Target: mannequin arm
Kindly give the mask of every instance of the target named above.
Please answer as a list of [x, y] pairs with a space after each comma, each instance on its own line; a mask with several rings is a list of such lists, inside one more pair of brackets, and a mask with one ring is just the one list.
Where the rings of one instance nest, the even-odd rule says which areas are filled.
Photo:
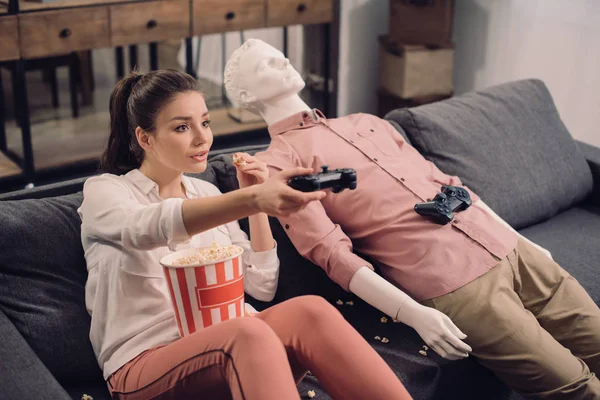
[[372, 306], [391, 317], [413, 328], [430, 347], [444, 358], [454, 360], [466, 357], [473, 350], [461, 340], [467, 336], [459, 330], [446, 315], [432, 308], [424, 306], [416, 302], [405, 293], [367, 267], [362, 267], [355, 273], [350, 282], [350, 291]]
[[519, 238], [527, 242], [533, 246], [552, 259], [553, 259], [551, 253], [546, 249], [540, 246], [526, 238], [520, 234], [515, 230], [506, 222], [500, 217], [482, 200], [478, 199], [477, 201], [473, 202], [473, 204], [489, 214], [496, 220], [506, 227], [512, 231], [516, 233]]

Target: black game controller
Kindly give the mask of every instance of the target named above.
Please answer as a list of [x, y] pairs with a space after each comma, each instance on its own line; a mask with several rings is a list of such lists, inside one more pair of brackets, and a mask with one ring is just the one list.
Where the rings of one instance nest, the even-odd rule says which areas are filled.
[[436, 222], [443, 225], [448, 223], [454, 219], [454, 212], [459, 212], [468, 208], [472, 203], [469, 193], [465, 189], [454, 186], [442, 186], [442, 191], [436, 195], [432, 201], [421, 203], [417, 203], [414, 208], [418, 214], [431, 217]]
[[357, 176], [355, 170], [350, 168], [343, 168], [329, 171], [327, 165], [323, 165], [320, 173], [294, 177], [288, 183], [290, 187], [303, 192], [311, 192], [326, 189], [330, 189], [333, 193], [338, 193], [346, 189], [354, 190], [357, 186]]

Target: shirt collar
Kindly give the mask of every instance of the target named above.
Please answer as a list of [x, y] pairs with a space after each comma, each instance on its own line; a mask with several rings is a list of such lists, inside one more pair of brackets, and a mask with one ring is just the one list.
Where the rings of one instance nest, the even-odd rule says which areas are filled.
[[310, 111], [303, 111], [292, 115], [269, 126], [268, 130], [271, 136], [279, 135], [291, 130], [308, 128], [317, 124], [326, 122], [326, 119], [323, 113], [317, 109], [313, 109]]
[[182, 182], [184, 186], [188, 196], [186, 197], [191, 197], [188, 195], [198, 196], [198, 193], [194, 185], [189, 177], [183, 174], [182, 178]]
[[147, 195], [153, 188], [158, 187], [156, 183], [145, 175], [138, 169], [134, 169], [130, 171], [124, 176], [128, 179], [136, 186], [145, 194]]
[[[145, 175], [138, 169], [134, 169], [130, 171], [124, 176], [128, 179], [136, 186], [145, 194], [148, 195], [155, 187], [158, 191], [158, 186], [155, 182]], [[198, 196], [198, 192], [188, 176], [182, 175], [182, 182], [188, 195]]]

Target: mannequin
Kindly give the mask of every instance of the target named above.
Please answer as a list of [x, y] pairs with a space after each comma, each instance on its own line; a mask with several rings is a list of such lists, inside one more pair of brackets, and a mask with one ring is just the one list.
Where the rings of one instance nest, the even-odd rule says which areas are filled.
[[[242, 57], [230, 59], [225, 70], [225, 87], [234, 102], [260, 114], [269, 126], [291, 115], [312, 109], [297, 94], [306, 86], [300, 75], [290, 64], [280, 51], [261, 41], [251, 39], [244, 44], [249, 48], [242, 53]], [[385, 314], [414, 328], [428, 345], [445, 358], [456, 359], [467, 357], [471, 349], [467, 344], [460, 340], [466, 337], [447, 317], [433, 309], [421, 305], [366, 266], [357, 271], [350, 282], [350, 290], [360, 298]], [[241, 84], [242, 80], [254, 81], [252, 92], [244, 88]], [[435, 342], [445, 340], [448, 344], [451, 351], [446, 350]], [[279, 85], [272, 84], [279, 80]]]
[[[224, 78], [226, 90], [232, 101], [261, 115], [269, 127], [292, 115], [303, 112], [312, 112], [311, 108], [300, 98], [299, 93], [305, 86], [303, 79], [279, 50], [260, 40], [250, 39], [230, 58], [227, 64]], [[369, 266], [364, 266], [355, 273], [350, 282], [350, 291], [372, 306], [391, 317], [414, 328], [426, 343], [444, 358], [453, 359], [468, 357], [471, 347], [462, 341], [467, 337], [447, 316], [432, 308], [421, 305], [404, 292], [373, 271]], [[483, 208], [504, 225], [513, 230], [480, 199], [475, 204]], [[549, 251], [535, 245], [549, 256]]]
[[[296, 166], [317, 168], [326, 163], [332, 168], [351, 167], [356, 169], [360, 184], [356, 190], [333, 194], [280, 221], [300, 254], [324, 268], [331, 279], [382, 312], [414, 328], [428, 346], [446, 359], [461, 359], [471, 354], [513, 388], [535, 398], [572, 399], [600, 398], [600, 310], [578, 282], [553, 261], [549, 252], [519, 235], [455, 177], [445, 174], [410, 146], [386, 120], [367, 114], [354, 114], [330, 120], [318, 110], [313, 110], [297, 95], [305, 84], [280, 51], [261, 41], [250, 39], [234, 52], [225, 68], [225, 88], [233, 101], [261, 115], [267, 123], [272, 138], [268, 149], [255, 155], [273, 172]], [[440, 185], [462, 186], [471, 194], [472, 206], [458, 214], [451, 224], [441, 226], [423, 218], [413, 211], [414, 204], [434, 196], [440, 189]], [[369, 263], [354, 253], [354, 249], [376, 260], [385, 278], [375, 273]]]

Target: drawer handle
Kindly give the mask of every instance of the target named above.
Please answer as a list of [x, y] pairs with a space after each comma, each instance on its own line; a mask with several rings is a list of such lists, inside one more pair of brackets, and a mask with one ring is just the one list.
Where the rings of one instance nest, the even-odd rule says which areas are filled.
[[306, 11], [307, 7], [305, 3], [300, 3], [297, 7], [297, 12], [301, 13], [305, 11]]
[[66, 29], [62, 29], [59, 34], [59, 37], [64, 39], [70, 37], [72, 32], [71, 31], [69, 28], [64, 28]]
[[229, 21], [234, 19], [235, 17], [235, 12], [228, 12], [225, 17], [227, 21], [228, 19]]
[[147, 22], [147, 29], [152, 29], [157, 27], [158, 23], [155, 19], [153, 19]]

